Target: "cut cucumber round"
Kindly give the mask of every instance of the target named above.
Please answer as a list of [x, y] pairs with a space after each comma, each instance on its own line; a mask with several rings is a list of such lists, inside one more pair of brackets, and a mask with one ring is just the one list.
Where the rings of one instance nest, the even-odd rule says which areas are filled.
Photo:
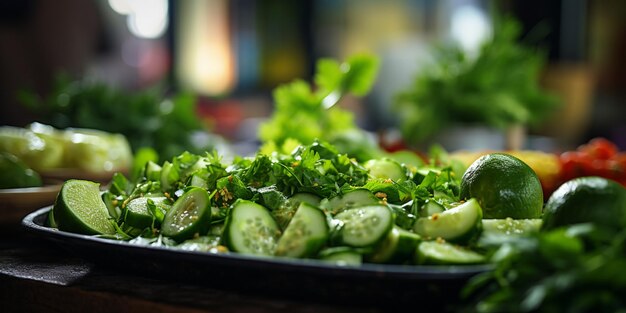
[[163, 164], [160, 174], [161, 189], [164, 191], [168, 191], [176, 181], [180, 178], [178, 172], [174, 170], [173, 169], [173, 164], [166, 160]]
[[416, 257], [416, 264], [431, 264], [435, 265], [442, 264], [449, 265], [460, 264], [477, 264], [484, 263], [486, 260], [485, 256], [473, 251], [447, 242], [431, 241], [423, 241], [417, 246]]
[[389, 158], [382, 158], [380, 159], [375, 159], [369, 160], [364, 163], [364, 167], [369, 170], [369, 175], [374, 178], [390, 179], [396, 182], [404, 181], [407, 177], [407, 172], [405, 168], [399, 163]]
[[419, 218], [414, 225], [413, 231], [423, 237], [433, 239], [438, 238], [442, 238], [449, 241], [458, 242], [467, 242], [479, 234], [481, 229], [482, 211], [480, 206], [476, 200], [472, 198], [464, 203], [440, 213], [436, 213], [430, 216]]
[[332, 247], [320, 251], [319, 255], [319, 259], [325, 262], [334, 264], [340, 266], [357, 266], [361, 265], [363, 261], [363, 257], [361, 253], [350, 247]]
[[517, 219], [508, 218], [504, 219], [482, 219], [482, 231], [477, 244], [480, 247], [499, 246], [511, 239], [511, 237], [522, 236], [533, 232], [537, 232], [540, 230], [542, 223], [542, 219]]
[[193, 237], [197, 235], [203, 235], [207, 233], [211, 219], [210, 199], [207, 191], [201, 188], [196, 187], [192, 187], [185, 192], [173, 205], [165, 215], [161, 229], [162, 234], [179, 242]]
[[161, 221], [160, 221], [149, 211], [148, 204], [148, 199], [152, 200], [157, 209], [159, 209], [164, 215], [170, 209], [171, 205], [168, 202], [170, 201], [165, 197], [140, 197], [132, 200], [126, 205], [124, 213], [124, 222], [129, 226], [136, 228], [143, 229], [152, 226], [155, 221], [159, 225]]
[[396, 226], [394, 226], [385, 239], [377, 245], [373, 253], [367, 257], [368, 262], [379, 263], [401, 263], [410, 259], [421, 239], [419, 235], [408, 231]]
[[331, 214], [336, 214], [343, 211], [347, 209], [364, 206], [380, 204], [380, 200], [369, 190], [364, 188], [360, 188], [347, 192], [342, 195], [339, 195], [329, 199], [326, 207], [330, 210]]
[[404, 164], [409, 167], [416, 168], [424, 165], [424, 161], [421, 158], [416, 152], [408, 150], [399, 150], [401, 151], [396, 151], [388, 154], [388, 157], [392, 159], [401, 164]]
[[298, 205], [303, 202], [316, 206], [319, 206], [321, 199], [320, 197], [314, 194], [310, 193], [301, 192], [295, 194], [290, 197], [289, 196], [289, 201], [297, 203]]
[[224, 243], [230, 250], [244, 254], [261, 255], [269, 256], [274, 254], [276, 246], [281, 234], [279, 227], [268, 210], [264, 207], [251, 201], [239, 199], [233, 205], [229, 215], [226, 220], [223, 237]]
[[144, 170], [144, 175], [146, 179], [152, 181], [156, 181], [160, 180], [162, 167], [156, 163], [152, 161], [147, 161]]
[[535, 232], [540, 230], [542, 223], [542, 219], [517, 219], [508, 218], [504, 219], [482, 219], [482, 236], [514, 236], [527, 234], [531, 232]]
[[99, 184], [90, 181], [78, 180], [68, 180], [63, 185], [56, 199], [53, 209], [54, 218], [60, 230], [84, 234], [95, 235], [106, 234], [108, 235], [115, 234], [115, 229], [113, 223], [106, 206], [100, 196]]
[[439, 214], [445, 211], [445, 210], [444, 206], [433, 199], [432, 198], [427, 200], [426, 200], [425, 204], [421, 207], [419, 216], [424, 217], [428, 217], [433, 215], [434, 214]]
[[316, 254], [325, 243], [329, 234], [329, 227], [327, 223], [326, 215], [320, 209], [305, 202], [302, 202], [278, 242], [275, 252], [276, 255], [289, 257], [300, 258], [307, 257]]
[[122, 215], [120, 205], [122, 201], [118, 199], [118, 196], [117, 196], [110, 191], [104, 191], [101, 195], [101, 197], [107, 208], [109, 215], [115, 219], [117, 222], [121, 216]]
[[374, 205], [349, 209], [337, 214], [334, 218], [343, 224], [340, 231], [339, 236], [341, 242], [346, 245], [354, 247], [364, 247], [373, 246], [385, 238], [393, 226], [393, 215], [391, 211], [388, 207], [380, 205]]
[[188, 186], [192, 186], [199, 187], [204, 189], [208, 189], [208, 182], [205, 176], [200, 173], [193, 173], [188, 179]]

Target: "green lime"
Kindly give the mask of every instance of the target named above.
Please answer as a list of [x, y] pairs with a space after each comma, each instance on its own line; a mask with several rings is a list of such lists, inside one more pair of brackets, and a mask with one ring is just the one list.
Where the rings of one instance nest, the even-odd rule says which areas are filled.
[[15, 155], [30, 167], [36, 170], [40, 170], [56, 168], [61, 165], [63, 157], [63, 147], [56, 142], [47, 140], [46, 136], [41, 136], [32, 131], [22, 128], [7, 126], [2, 126], [0, 129], [0, 151], [5, 151]]
[[115, 234], [115, 230], [105, 204], [100, 196], [99, 184], [90, 181], [80, 180], [68, 180], [63, 185], [56, 199], [53, 209], [54, 219], [60, 230], [91, 235], [108, 234]]
[[476, 198], [483, 211], [483, 218], [490, 219], [502, 219], [506, 218], [523, 219], [541, 218], [543, 203], [543, 194], [541, 184], [535, 172], [526, 164], [517, 158], [507, 154], [499, 153], [492, 153], [481, 157], [471, 164], [462, 177], [460, 195], [462, 199]]
[[29, 167], [14, 155], [4, 152], [0, 152], [0, 189], [13, 188], [38, 187], [42, 185], [42, 181], [40, 175]]
[[542, 229], [552, 229], [561, 226], [579, 223], [591, 222], [604, 227], [610, 227], [620, 229], [626, 226], [626, 189], [622, 186], [614, 181], [599, 177], [581, 177], [569, 181], [561, 185], [551, 196], [546, 204], [543, 219], [543, 224]]

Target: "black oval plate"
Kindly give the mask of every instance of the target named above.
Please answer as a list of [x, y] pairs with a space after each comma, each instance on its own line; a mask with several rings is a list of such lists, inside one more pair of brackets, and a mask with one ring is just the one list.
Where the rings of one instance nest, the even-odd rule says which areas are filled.
[[26, 216], [22, 221], [27, 230], [44, 239], [52, 241], [81, 257], [98, 264], [152, 277], [203, 284], [245, 292], [319, 301], [345, 303], [401, 305], [419, 302], [421, 307], [442, 308], [446, 305], [460, 301], [459, 293], [463, 286], [471, 277], [492, 269], [491, 265], [451, 266], [429, 266], [366, 264], [359, 266], [339, 266], [314, 260], [263, 258], [232, 253], [216, 254], [182, 250], [168, 247], [144, 246], [121, 241], [71, 233], [44, 226], [50, 207], [45, 207]]

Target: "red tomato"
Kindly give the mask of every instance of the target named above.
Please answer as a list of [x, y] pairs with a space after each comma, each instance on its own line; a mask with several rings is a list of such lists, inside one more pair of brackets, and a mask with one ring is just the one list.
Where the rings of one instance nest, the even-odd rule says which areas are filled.
[[593, 138], [588, 144], [581, 146], [578, 150], [589, 154], [594, 158], [598, 159], [607, 160], [616, 155], [618, 151], [618, 149], [616, 145], [610, 141], [604, 138]]

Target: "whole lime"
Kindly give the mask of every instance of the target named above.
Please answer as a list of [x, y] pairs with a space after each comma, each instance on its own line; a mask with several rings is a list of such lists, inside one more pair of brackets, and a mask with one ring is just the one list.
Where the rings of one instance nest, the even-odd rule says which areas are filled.
[[626, 189], [619, 184], [611, 180], [599, 177], [582, 177], [573, 179], [561, 185], [551, 196], [547, 202], [543, 216], [543, 224], [542, 229], [551, 229], [566, 225], [589, 222], [606, 227], [620, 229], [626, 226]]
[[0, 152], [0, 189], [13, 188], [38, 187], [42, 185], [42, 180], [39, 174], [31, 169], [27, 165], [14, 155], [6, 152]]
[[482, 156], [471, 164], [462, 177], [460, 195], [462, 199], [476, 198], [483, 210], [483, 219], [501, 219], [505, 218], [522, 219], [541, 218], [543, 203], [543, 194], [541, 184], [536, 174], [527, 164], [515, 157], [502, 153], [493, 153]]

